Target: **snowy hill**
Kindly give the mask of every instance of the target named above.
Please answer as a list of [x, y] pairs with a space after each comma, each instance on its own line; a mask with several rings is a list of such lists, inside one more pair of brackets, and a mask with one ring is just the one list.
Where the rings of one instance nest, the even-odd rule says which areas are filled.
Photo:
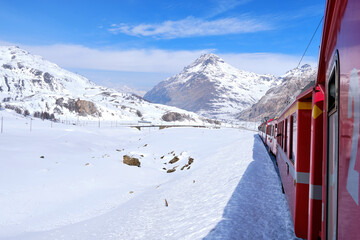
[[33, 114], [39, 115], [39, 112], [45, 112], [49, 115], [54, 114], [56, 119], [73, 118], [95, 120], [99, 119], [106, 120], [133, 121], [143, 120], [155, 122], [164, 122], [164, 114], [177, 114], [176, 121], [184, 121], [196, 123], [201, 123], [205, 120], [192, 113], [172, 107], [149, 103], [140, 97], [131, 94], [121, 93], [115, 90], [99, 86], [93, 83], [84, 77], [65, 70], [55, 64], [45, 60], [42, 57], [33, 55], [17, 47], [0, 47], [0, 103], [3, 107], [16, 110], [18, 113]]
[[281, 84], [268, 90], [264, 96], [255, 104], [247, 109], [238, 114], [238, 119], [246, 121], [261, 121], [265, 117], [273, 118], [279, 115], [289, 103], [291, 103], [304, 87], [314, 82], [316, 78], [317, 69], [313, 69], [310, 65], [306, 64], [301, 67], [297, 69], [296, 68], [287, 72], [287, 73], [279, 78], [281, 80]]
[[[0, 172], [0, 239], [43, 240], [53, 239], [64, 240], [156, 239], [180, 239], [184, 240], [217, 239], [295, 239], [289, 209], [273, 164], [260, 138], [251, 131], [227, 128], [214, 129], [198, 128], [174, 128], [159, 130], [141, 131], [131, 128], [119, 127], [99, 128], [92, 126], [77, 126], [53, 123], [52, 128], [49, 121], [32, 120], [33, 130], [29, 131], [29, 119], [6, 110], [0, 110], [0, 114], [4, 119], [4, 132], [0, 134], [1, 167]], [[127, 155], [139, 158], [142, 167], [123, 165], [123, 155]], [[189, 157], [194, 158], [190, 168], [181, 169], [188, 161]], [[177, 156], [179, 160], [173, 164], [169, 162]], [[177, 169], [169, 174], [167, 170], [173, 168]]]
[[151, 90], [145, 94], [144, 98], [152, 102], [174, 106], [201, 114], [208, 117], [212, 117], [224, 120], [233, 119], [237, 113], [249, 107], [258, 101], [266, 92], [270, 88], [278, 85], [281, 80], [271, 75], [261, 75], [236, 69], [214, 54], [206, 54], [201, 56], [190, 65], [186, 67], [178, 74], [161, 82]]

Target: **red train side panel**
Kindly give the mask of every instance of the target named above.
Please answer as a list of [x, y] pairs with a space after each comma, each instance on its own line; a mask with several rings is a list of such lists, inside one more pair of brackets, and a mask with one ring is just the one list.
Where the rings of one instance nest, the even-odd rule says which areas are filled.
[[309, 197], [309, 205], [308, 228], [308, 235], [307, 239], [312, 240], [317, 240], [321, 235], [322, 193], [322, 157], [323, 135], [323, 120], [323, 113], [324, 93], [319, 87], [315, 87], [317, 88], [313, 91], [312, 104], [312, 112], [311, 135], [311, 144], [310, 167], [310, 174]]
[[360, 179], [359, 175], [360, 169], [359, 129], [360, 121], [360, 20], [360, 1], [354, 0], [328, 0], [326, 10], [320, 55], [317, 85], [325, 91], [323, 122], [323, 201], [324, 209], [323, 213], [322, 234], [322, 239], [360, 239], [360, 219], [359, 194]]
[[293, 104], [287, 109], [283, 113], [278, 120], [278, 127], [281, 135], [278, 139], [277, 160], [280, 174], [294, 224], [294, 229], [295, 233], [298, 237], [305, 238], [307, 237], [308, 222], [308, 205], [309, 187], [310, 141], [311, 115], [312, 103], [311, 105], [312, 93], [312, 88], [299, 95]]

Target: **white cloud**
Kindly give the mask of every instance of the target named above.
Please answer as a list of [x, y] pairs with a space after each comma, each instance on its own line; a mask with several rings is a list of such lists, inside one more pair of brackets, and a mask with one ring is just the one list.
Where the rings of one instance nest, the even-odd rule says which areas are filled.
[[[219, 54], [220, 57], [223, 58], [226, 62], [239, 69], [253, 72], [261, 74], [272, 74], [278, 76], [283, 75], [287, 71], [296, 68], [298, 64], [301, 57], [300, 55], [290, 55], [275, 53], [229, 53], [225, 54]], [[317, 67], [317, 59], [313, 57], [304, 57], [300, 65], [309, 64], [313, 67]]]
[[0, 40], [0, 46], [17, 46], [17, 44], [11, 42]]
[[[155, 49], [114, 50], [102, 50], [90, 48], [78, 45], [61, 45], [39, 46], [29, 46], [19, 45], [23, 48], [33, 54], [39, 55], [50, 61], [55, 63], [62, 67], [72, 69], [87, 69], [92, 70], [115, 71], [159, 73], [164, 73], [175, 74], [179, 72], [186, 66], [190, 64], [202, 54], [207, 53], [214, 52], [213, 50], [207, 49], [192, 51], [178, 51]], [[274, 53], [216, 53], [228, 63], [242, 70], [265, 74], [270, 73], [278, 76], [283, 74], [287, 71], [296, 67], [300, 58], [298, 55], [290, 55]], [[316, 58], [306, 56], [302, 63], [308, 63], [314, 67], [318, 66]]]
[[176, 72], [181, 71], [184, 66], [189, 64], [202, 54], [210, 51], [209, 50], [187, 51], [171, 51], [156, 49], [145, 49], [123, 50], [102, 50], [86, 47], [79, 45], [51, 45], [49, 46], [21, 46], [24, 48], [34, 54], [42, 56], [46, 59], [51, 61], [65, 68], [78, 68], [104, 70], [119, 71], [142, 72]]
[[210, 12], [207, 17], [213, 17], [226, 12], [240, 5], [242, 5], [252, 1], [253, 0], [213, 0], [213, 1], [216, 5], [216, 7], [210, 10]]
[[166, 21], [159, 24], [147, 24], [131, 25], [123, 23], [119, 24], [112, 24], [109, 30], [115, 34], [120, 33], [135, 36], [153, 36], [153, 37], [169, 39], [202, 36], [209, 36], [231, 34], [247, 33], [270, 30], [273, 27], [268, 23], [252, 18], [246, 15], [243, 15], [238, 18], [226, 18], [214, 20], [207, 20], [191, 17], [176, 21]]

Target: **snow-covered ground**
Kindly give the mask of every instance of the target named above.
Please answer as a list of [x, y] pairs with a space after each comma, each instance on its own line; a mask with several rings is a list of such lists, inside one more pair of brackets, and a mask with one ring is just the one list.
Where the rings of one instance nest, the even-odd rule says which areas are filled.
[[[0, 119], [4, 118], [4, 131], [0, 136], [0, 239], [181, 239], [294, 239], [293, 228], [285, 197], [282, 193], [280, 182], [265, 148], [257, 134], [252, 131], [228, 128], [215, 129], [199, 128], [169, 128], [161, 130], [153, 129], [138, 130], [133, 128], [117, 127], [75, 126], [49, 122], [37, 119], [32, 121], [32, 131], [30, 132], [30, 119], [0, 110]], [[142, 167], [126, 166], [122, 161], [125, 154], [139, 158]], [[184, 165], [188, 164], [189, 158], [195, 159], [191, 165], [181, 170]], [[180, 159], [174, 164], [168, 163], [176, 156]], [[167, 173], [167, 170], [177, 166], [175, 173]]]

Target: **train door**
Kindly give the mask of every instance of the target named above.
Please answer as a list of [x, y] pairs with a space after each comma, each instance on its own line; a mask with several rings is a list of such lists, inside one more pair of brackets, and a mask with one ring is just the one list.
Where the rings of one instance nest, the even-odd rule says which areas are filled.
[[327, 82], [327, 148], [326, 179], [327, 183], [326, 220], [326, 231], [327, 239], [337, 239], [338, 199], [338, 183], [339, 149], [339, 100], [339, 69], [338, 60], [336, 55], [335, 59], [330, 76]]

